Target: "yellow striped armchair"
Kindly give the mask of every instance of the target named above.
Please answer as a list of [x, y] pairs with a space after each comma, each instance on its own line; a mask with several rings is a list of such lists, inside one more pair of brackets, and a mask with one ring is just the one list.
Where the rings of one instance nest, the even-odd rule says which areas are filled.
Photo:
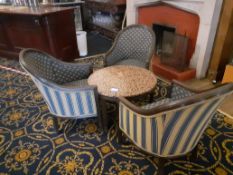
[[180, 83], [173, 83], [172, 93], [171, 97], [143, 106], [137, 106], [127, 99], [122, 97], [119, 98], [119, 127], [128, 138], [137, 146], [146, 152], [162, 158], [170, 158], [184, 155], [194, 149], [212, 117], [222, 100], [233, 91], [233, 83], [229, 84], [226, 84], [216, 88], [202, 92], [196, 93], [182, 87]]

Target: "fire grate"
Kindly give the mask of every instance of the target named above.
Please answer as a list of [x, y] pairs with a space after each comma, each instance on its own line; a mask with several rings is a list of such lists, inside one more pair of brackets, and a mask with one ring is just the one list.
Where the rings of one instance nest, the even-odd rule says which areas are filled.
[[175, 68], [180, 71], [184, 71], [188, 67], [187, 54], [188, 41], [188, 37], [170, 32], [164, 31], [163, 36], [162, 45], [162, 49], [160, 59], [162, 64], [168, 65]]

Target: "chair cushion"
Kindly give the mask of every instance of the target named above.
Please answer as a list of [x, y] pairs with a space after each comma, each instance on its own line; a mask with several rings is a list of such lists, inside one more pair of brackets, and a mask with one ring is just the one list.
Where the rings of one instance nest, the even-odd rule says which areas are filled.
[[175, 84], [172, 88], [171, 97], [172, 101], [178, 100], [186, 97], [194, 95], [195, 93], [192, 92], [180, 86], [176, 85]]
[[[150, 97], [148, 94], [146, 95], [136, 97], [128, 99], [132, 102], [130, 103], [132, 103], [144, 109], [150, 109], [161, 105], [165, 103], [170, 103], [168, 102], [174, 101], [190, 96], [194, 95], [195, 93], [188, 91], [190, 90], [185, 89], [182, 87], [174, 84], [173, 86], [167, 85], [167, 87], [164, 85], [163, 84], [163, 83], [167, 84], [161, 80], [159, 80], [157, 86], [158, 84], [158, 87], [153, 94], [153, 98], [151, 102], [150, 101]], [[162, 87], [163, 85], [165, 87]]]
[[89, 86], [87, 82], [87, 79], [83, 79], [81, 80], [74, 81], [67, 83], [61, 85], [65, 87], [68, 88], [83, 88]]
[[117, 61], [119, 62], [115, 63], [115, 65], [130, 65], [139, 67], [146, 68], [146, 63], [139, 60], [133, 59], [124, 59], [126, 60]]
[[145, 109], [149, 109], [159, 106], [163, 104], [168, 103], [172, 100], [168, 98], [164, 98], [164, 99], [151, 103], [141, 106], [141, 108]]

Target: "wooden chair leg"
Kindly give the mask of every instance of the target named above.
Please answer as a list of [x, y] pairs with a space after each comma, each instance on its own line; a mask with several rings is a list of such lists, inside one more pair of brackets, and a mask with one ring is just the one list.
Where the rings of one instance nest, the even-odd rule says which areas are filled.
[[192, 151], [191, 153], [190, 160], [194, 160], [197, 159], [198, 151], [198, 144]]
[[54, 116], [53, 123], [54, 121], [54, 126], [57, 133], [60, 134], [62, 133], [62, 131], [59, 126], [59, 118], [55, 117]]
[[158, 163], [158, 171], [157, 175], [165, 175], [164, 170], [164, 166], [166, 162], [166, 159], [162, 158], [159, 158]]
[[123, 144], [124, 140], [123, 142], [123, 134], [119, 127], [116, 127], [116, 137], [117, 141], [119, 144]]

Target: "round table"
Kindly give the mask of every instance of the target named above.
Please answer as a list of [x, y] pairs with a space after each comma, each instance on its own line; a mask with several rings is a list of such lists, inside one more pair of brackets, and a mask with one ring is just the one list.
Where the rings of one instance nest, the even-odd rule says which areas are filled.
[[151, 92], [155, 88], [157, 80], [155, 75], [150, 71], [143, 68], [133, 66], [123, 65], [117, 66], [112, 66], [100, 69], [94, 72], [88, 79], [88, 84], [97, 86], [98, 93], [100, 94], [101, 116], [101, 122], [104, 129], [106, 132], [108, 129], [108, 121], [106, 105], [106, 101], [111, 102], [116, 102], [118, 109], [118, 100], [116, 97], [120, 96], [129, 97], [140, 95]]
[[112, 66], [101, 69], [94, 72], [88, 79], [88, 84], [91, 85], [96, 85], [98, 90], [99, 94], [110, 97], [116, 97], [120, 96], [129, 97], [140, 95], [152, 91], [153, 89], [156, 85], [156, 76], [151, 72], [150, 71], [143, 68], [132, 66], [120, 65], [118, 66]]

